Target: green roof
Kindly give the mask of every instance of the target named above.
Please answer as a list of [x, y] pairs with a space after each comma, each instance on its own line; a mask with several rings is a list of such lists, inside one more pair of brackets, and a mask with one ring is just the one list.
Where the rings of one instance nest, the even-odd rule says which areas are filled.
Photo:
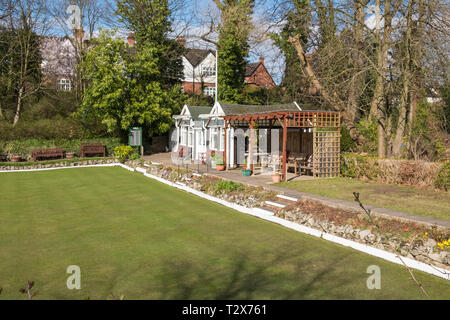
[[232, 104], [220, 102], [219, 103], [225, 115], [241, 115], [246, 114], [263, 113], [267, 112], [286, 111], [299, 111], [299, 108], [293, 103], [286, 104], [270, 105], [250, 105]]
[[190, 114], [191, 114], [192, 120], [197, 121], [199, 120], [199, 115], [202, 114], [209, 114], [211, 111], [212, 107], [204, 106], [187, 106], [188, 109]]

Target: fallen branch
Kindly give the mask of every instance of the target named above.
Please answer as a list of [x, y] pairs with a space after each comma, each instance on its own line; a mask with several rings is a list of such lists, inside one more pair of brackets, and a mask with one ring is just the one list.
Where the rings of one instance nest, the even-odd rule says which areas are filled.
[[423, 292], [428, 299], [429, 297], [429, 296], [427, 292], [425, 290], [422, 284], [416, 280], [416, 279], [411, 270], [405, 263], [401, 257], [402, 256], [397, 255], [397, 256], [409, 272], [411, 276], [414, 281], [419, 287]]

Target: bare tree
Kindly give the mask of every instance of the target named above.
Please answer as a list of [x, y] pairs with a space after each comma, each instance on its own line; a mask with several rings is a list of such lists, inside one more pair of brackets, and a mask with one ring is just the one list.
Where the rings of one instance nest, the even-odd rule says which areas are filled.
[[1, 12], [2, 20], [2, 72], [3, 81], [6, 81], [6, 89], [13, 97], [15, 105], [13, 124], [16, 125], [20, 118], [24, 101], [30, 96], [34, 94], [41, 89], [42, 83], [39, 46], [40, 46], [40, 36], [46, 34], [50, 25], [47, 13], [47, 0], [5, 0], [3, 4], [4, 6]]

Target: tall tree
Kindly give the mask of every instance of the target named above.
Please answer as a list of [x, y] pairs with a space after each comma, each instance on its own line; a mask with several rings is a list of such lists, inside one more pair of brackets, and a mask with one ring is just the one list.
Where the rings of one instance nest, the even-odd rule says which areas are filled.
[[285, 59], [284, 75], [281, 85], [284, 88], [285, 92], [284, 96], [286, 100], [293, 101], [300, 101], [304, 91], [307, 90], [309, 85], [302, 72], [302, 66], [293, 46], [287, 41], [292, 37], [299, 33], [301, 43], [304, 48], [308, 48], [310, 22], [311, 18], [311, 11], [309, 1], [303, 0], [290, 0], [291, 5], [286, 14], [285, 18], [286, 22], [280, 33], [272, 33], [271, 37], [275, 44], [283, 54]]
[[14, 103], [14, 110], [13, 124], [16, 125], [20, 119], [25, 100], [40, 90], [42, 86], [41, 68], [40, 41], [39, 35], [44, 35], [47, 21], [45, 15], [46, 3], [44, 0], [11, 0], [6, 3], [7, 6], [2, 15], [4, 20], [1, 26], [0, 33], [1, 58], [0, 75], [3, 87], [1, 91], [3, 95], [7, 95]]
[[170, 127], [173, 113], [179, 111], [181, 103], [176, 99], [180, 98], [178, 85], [170, 88], [155, 80], [159, 78], [160, 73], [155, 63], [147, 57], [150, 55], [145, 49], [137, 52], [126, 46], [122, 40], [114, 38], [114, 34], [109, 32], [102, 32], [92, 48], [87, 54], [83, 63], [83, 70], [89, 84], [83, 96], [82, 105], [79, 112], [81, 116], [92, 116], [100, 118], [110, 132], [119, 131], [126, 132], [130, 126], [143, 126], [150, 136], [166, 133]]
[[183, 77], [183, 73], [182, 56], [184, 48], [174, 39], [168, 38], [171, 31], [171, 13], [168, 0], [117, 0], [117, 14], [128, 29], [134, 32], [137, 45], [136, 48], [137, 54], [147, 61], [148, 65], [152, 65], [158, 69], [157, 79], [150, 76], [147, 80], [158, 80], [162, 85], [171, 87], [179, 83]]
[[253, 10], [254, 0], [213, 0], [221, 12], [221, 21], [218, 30], [219, 35], [217, 44], [218, 48], [218, 99], [225, 102], [236, 103], [242, 103], [245, 74], [246, 59], [249, 53], [249, 46], [248, 42], [250, 33], [252, 29], [251, 15]]

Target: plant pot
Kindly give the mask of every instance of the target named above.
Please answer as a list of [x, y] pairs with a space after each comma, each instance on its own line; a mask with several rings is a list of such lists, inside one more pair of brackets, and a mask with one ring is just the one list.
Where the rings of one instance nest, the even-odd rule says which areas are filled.
[[225, 165], [222, 164], [218, 165], [220, 164], [216, 164], [216, 168], [215, 169], [219, 171], [224, 171], [225, 169]]
[[13, 162], [20, 162], [22, 158], [21, 156], [16, 155], [12, 155], [11, 157], [10, 155], [10, 160]]
[[241, 171], [243, 175], [244, 176], [251, 176], [252, 172], [253, 171], [249, 169], [247, 170], [241, 170]]
[[70, 159], [75, 157], [75, 152], [67, 152], [66, 154], [66, 158]]
[[272, 178], [273, 183], [277, 183], [281, 182], [281, 175], [279, 174], [274, 174], [273, 173]]

